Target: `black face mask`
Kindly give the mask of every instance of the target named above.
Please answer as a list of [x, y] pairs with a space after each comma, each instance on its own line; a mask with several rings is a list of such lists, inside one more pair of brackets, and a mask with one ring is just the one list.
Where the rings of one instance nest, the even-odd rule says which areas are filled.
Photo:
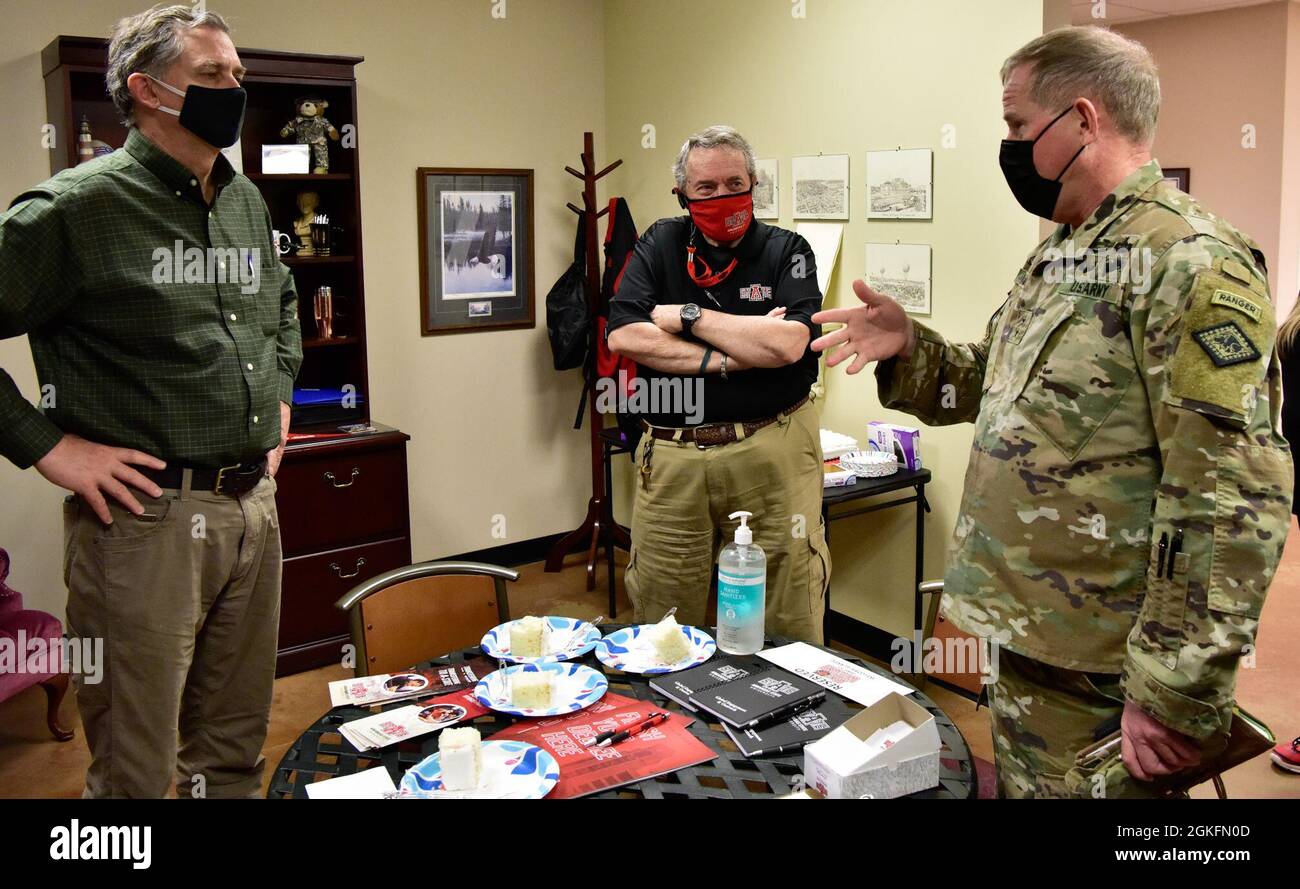
[[212, 146], [218, 148], [227, 148], [239, 140], [245, 110], [247, 94], [243, 88], [211, 88], [195, 85], [190, 86], [183, 92], [147, 74], [155, 82], [184, 99], [180, 112], [160, 105], [159, 110], [177, 116], [181, 125]]
[[999, 159], [1000, 165], [1011, 191], [1018, 202], [1027, 212], [1051, 221], [1062, 187], [1060, 180], [1086, 146], [1082, 146], [1054, 179], [1047, 179], [1039, 174], [1034, 163], [1034, 146], [1053, 125], [1073, 109], [1071, 105], [1055, 118], [1032, 140], [1002, 140]]

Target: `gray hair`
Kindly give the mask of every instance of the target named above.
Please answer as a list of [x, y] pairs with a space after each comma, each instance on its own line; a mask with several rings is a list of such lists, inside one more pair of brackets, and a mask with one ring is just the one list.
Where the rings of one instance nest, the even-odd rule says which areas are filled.
[[725, 125], [715, 125], [690, 136], [683, 144], [677, 156], [673, 169], [676, 184], [679, 189], [684, 189], [686, 182], [686, 168], [688, 156], [693, 149], [710, 149], [722, 147], [728, 147], [739, 151], [743, 154], [751, 183], [757, 179], [756, 162], [753, 150], [749, 142], [733, 128]]
[[1160, 89], [1156, 64], [1148, 51], [1142, 44], [1102, 27], [1079, 26], [1056, 29], [1033, 40], [1010, 56], [1001, 68], [1002, 84], [1006, 84], [1014, 70], [1025, 64], [1033, 65], [1028, 78], [1029, 96], [1037, 105], [1055, 112], [1081, 95], [1103, 105], [1119, 132], [1136, 144], [1147, 146], [1154, 140], [1160, 104]]
[[216, 13], [185, 5], [156, 6], [144, 12], [121, 19], [115, 26], [109, 49], [106, 79], [107, 90], [123, 121], [129, 125], [134, 122], [134, 101], [126, 84], [130, 75], [139, 72], [158, 77], [180, 57], [185, 47], [184, 36], [189, 31], [203, 27], [213, 28], [228, 34], [230, 29], [223, 17]]

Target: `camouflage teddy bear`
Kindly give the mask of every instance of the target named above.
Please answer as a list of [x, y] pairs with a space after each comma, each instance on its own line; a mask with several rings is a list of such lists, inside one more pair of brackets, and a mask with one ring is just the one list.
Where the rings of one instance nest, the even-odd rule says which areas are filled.
[[324, 112], [329, 103], [319, 97], [310, 96], [297, 99], [295, 103], [297, 114], [280, 131], [280, 137], [296, 136], [296, 143], [311, 146], [313, 173], [324, 174], [329, 172], [328, 139], [337, 141], [341, 138], [339, 132], [329, 120], [324, 117]]

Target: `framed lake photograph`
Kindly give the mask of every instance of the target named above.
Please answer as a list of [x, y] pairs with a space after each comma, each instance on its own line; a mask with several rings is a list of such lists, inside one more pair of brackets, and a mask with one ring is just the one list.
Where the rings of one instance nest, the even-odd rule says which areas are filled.
[[533, 207], [533, 169], [424, 168], [416, 170], [420, 244], [421, 319], [423, 336], [488, 329], [530, 328], [535, 326]]

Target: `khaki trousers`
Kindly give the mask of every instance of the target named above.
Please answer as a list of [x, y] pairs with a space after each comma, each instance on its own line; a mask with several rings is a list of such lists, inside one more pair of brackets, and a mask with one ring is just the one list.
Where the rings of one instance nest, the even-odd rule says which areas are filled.
[[669, 608], [678, 607], [676, 618], [681, 624], [705, 624], [712, 570], [721, 547], [732, 540], [738, 522], [727, 517], [736, 510], [750, 510], [755, 543], [762, 547], [767, 557], [766, 632], [821, 644], [823, 612], [831, 565], [821, 518], [823, 467], [817, 414], [811, 401], [788, 416], [740, 441], [709, 448], [643, 436], [635, 454], [638, 468], [632, 526], [632, 547], [625, 579], [638, 623], [658, 621]]
[[139, 518], [113, 503], [113, 523], [107, 527], [75, 496], [65, 502], [65, 578], [68, 588], [68, 633], [79, 639], [103, 638], [102, 681], [92, 684], [85, 675], [74, 676], [78, 706], [92, 759], [83, 796], [161, 798], [175, 775], [178, 796], [243, 797], [259, 796], [264, 764], [261, 756], [271, 705], [279, 615], [281, 554], [274, 481], [268, 477], [239, 499], [206, 492], [167, 490], [157, 500], [135, 493], [148, 514]]

